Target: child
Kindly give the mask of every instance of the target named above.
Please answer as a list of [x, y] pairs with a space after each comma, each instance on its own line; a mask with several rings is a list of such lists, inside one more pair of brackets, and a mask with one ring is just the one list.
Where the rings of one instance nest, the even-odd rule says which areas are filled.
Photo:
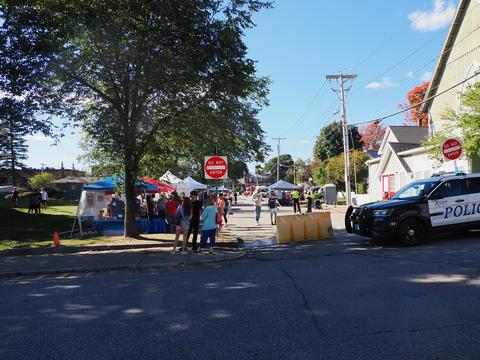
[[202, 213], [202, 230], [200, 244], [199, 253], [206, 248], [207, 238], [210, 242], [209, 246], [210, 246], [209, 250], [210, 254], [213, 254], [213, 248], [215, 245], [216, 236], [217, 228], [217, 218], [218, 210], [214, 203], [213, 198], [209, 197], [207, 201], [207, 205]]
[[278, 203], [274, 192], [272, 191], [269, 198], [268, 203], [271, 219], [271, 225], [275, 225], [276, 223], [276, 216], [278, 208]]

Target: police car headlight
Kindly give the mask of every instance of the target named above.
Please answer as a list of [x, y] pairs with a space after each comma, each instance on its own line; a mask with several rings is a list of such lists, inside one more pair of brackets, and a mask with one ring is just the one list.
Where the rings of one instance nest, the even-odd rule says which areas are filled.
[[390, 209], [378, 210], [374, 210], [373, 212], [373, 216], [376, 217], [386, 217], [390, 215], [393, 211], [393, 210], [391, 207]]

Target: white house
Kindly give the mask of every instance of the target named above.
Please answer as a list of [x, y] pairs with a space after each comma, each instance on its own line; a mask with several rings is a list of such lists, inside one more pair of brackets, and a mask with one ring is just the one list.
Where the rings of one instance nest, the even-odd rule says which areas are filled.
[[[371, 201], [379, 200], [395, 192], [412, 180], [426, 178], [437, 172], [448, 172], [456, 170], [452, 161], [440, 163], [432, 159], [428, 154], [428, 150], [420, 145], [427, 135], [443, 129], [447, 130], [454, 136], [461, 138], [462, 134], [446, 121], [441, 119], [441, 114], [448, 108], [452, 108], [457, 112], [461, 111], [460, 95], [465, 92], [469, 84], [480, 81], [480, 74], [457, 86], [480, 70], [480, 0], [460, 0], [455, 16], [440, 54], [425, 99], [433, 98], [422, 105], [421, 112], [429, 114], [429, 127], [399, 126], [389, 126], [379, 149], [379, 157], [367, 161], [369, 168], [369, 197]], [[479, 157], [469, 158], [464, 156], [455, 162], [459, 170], [466, 172], [480, 172], [480, 161]]]

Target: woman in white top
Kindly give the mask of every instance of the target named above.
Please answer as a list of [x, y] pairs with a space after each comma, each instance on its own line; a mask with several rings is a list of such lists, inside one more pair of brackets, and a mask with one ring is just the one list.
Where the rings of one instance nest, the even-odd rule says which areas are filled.
[[254, 202], [255, 208], [255, 212], [257, 225], [260, 225], [259, 221], [260, 219], [262, 204], [262, 196], [258, 188], [256, 188], [254, 193], [252, 196], [252, 201]]

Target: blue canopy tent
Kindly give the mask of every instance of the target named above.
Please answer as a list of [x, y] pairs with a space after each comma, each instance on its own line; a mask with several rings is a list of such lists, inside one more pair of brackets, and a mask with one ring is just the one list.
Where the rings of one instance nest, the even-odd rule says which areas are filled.
[[[108, 192], [113, 192], [119, 187], [117, 186], [123, 184], [123, 178], [116, 178], [112, 176], [103, 179], [97, 182], [86, 185], [82, 188], [85, 190], [96, 190]], [[146, 182], [142, 180], [137, 180], [135, 186], [137, 192], [142, 192], [144, 191], [148, 193], [154, 192], [158, 192], [159, 190], [157, 186], [153, 184]]]
[[[104, 235], [119, 235], [123, 234], [123, 209], [120, 208], [118, 216], [112, 215], [113, 219], [108, 220], [104, 220], [100, 214], [105, 208], [112, 198], [113, 194], [123, 185], [124, 180], [120, 177], [115, 177], [111, 176], [103, 179], [97, 182], [86, 185], [83, 188], [77, 210], [77, 219], [80, 226], [80, 232], [83, 236], [84, 228], [83, 224], [87, 221], [92, 224], [93, 230]], [[154, 217], [150, 223], [144, 217], [137, 220], [137, 227], [141, 233], [165, 232], [165, 227], [164, 221]], [[155, 185], [141, 180], [137, 180], [135, 185], [137, 193], [156, 193], [160, 189]], [[120, 199], [121, 204], [124, 201]]]

